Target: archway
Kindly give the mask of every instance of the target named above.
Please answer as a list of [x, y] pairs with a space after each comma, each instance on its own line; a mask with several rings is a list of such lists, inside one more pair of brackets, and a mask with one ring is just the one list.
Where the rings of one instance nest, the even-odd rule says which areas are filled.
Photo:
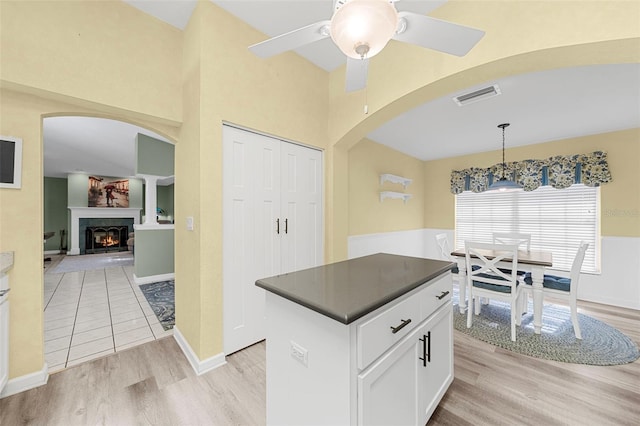
[[[60, 237], [59, 255], [51, 253], [53, 247], [45, 247], [45, 253], [55, 259], [51, 265], [45, 263], [44, 288], [44, 320], [45, 360], [52, 372], [170, 334], [160, 322], [140, 288], [160, 280], [173, 282], [172, 277], [140, 279], [134, 267], [134, 224], [140, 224], [145, 211], [145, 180], [136, 176], [138, 155], [135, 148], [144, 135], [146, 142], [175, 144], [170, 138], [149, 128], [120, 118], [77, 114], [55, 114], [42, 117], [44, 202], [42, 215], [45, 233], [55, 222], [54, 231], [68, 236], [67, 241]], [[173, 222], [173, 176], [162, 176], [152, 192], [161, 200], [150, 214], [164, 222]], [[172, 299], [163, 301], [165, 305], [175, 305]], [[60, 199], [68, 201], [60, 206]], [[171, 258], [175, 255], [171, 244]], [[84, 254], [88, 256], [63, 256]]]

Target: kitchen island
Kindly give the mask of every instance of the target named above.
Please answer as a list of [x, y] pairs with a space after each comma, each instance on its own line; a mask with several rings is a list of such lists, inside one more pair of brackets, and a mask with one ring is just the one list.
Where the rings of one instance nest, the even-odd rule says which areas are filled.
[[255, 285], [266, 289], [267, 343], [267, 425], [352, 425], [361, 424], [425, 425], [453, 379], [452, 279], [450, 270], [455, 265], [451, 262], [379, 253], [372, 255], [258, 280]]

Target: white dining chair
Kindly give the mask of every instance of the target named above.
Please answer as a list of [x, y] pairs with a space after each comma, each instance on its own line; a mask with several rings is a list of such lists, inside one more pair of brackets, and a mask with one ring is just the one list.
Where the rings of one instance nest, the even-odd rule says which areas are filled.
[[[548, 295], [568, 302], [571, 312], [571, 317], [575, 335], [577, 339], [582, 339], [577, 314], [577, 294], [581, 268], [589, 244], [583, 241], [580, 244], [572, 265], [569, 277], [565, 277], [547, 274], [543, 274], [543, 296]], [[524, 275], [524, 284], [522, 289], [526, 291], [525, 296], [532, 291], [532, 278], [530, 272]]]
[[448, 240], [447, 234], [441, 233], [435, 236], [436, 241], [440, 252], [440, 256], [441, 260], [445, 260], [450, 261], [456, 263], [456, 265], [452, 270], [453, 277], [453, 281], [460, 284], [459, 274], [458, 276], [459, 271], [456, 260], [451, 255], [451, 250], [449, 245]]
[[[469, 241], [465, 241], [465, 249], [467, 276], [467, 295], [469, 300], [467, 314], [467, 328], [471, 328], [473, 321], [473, 307], [478, 308], [478, 304], [472, 303], [480, 298], [485, 298], [504, 301], [510, 303], [511, 331], [511, 340], [516, 342], [516, 326], [521, 324], [521, 308], [522, 286], [517, 276], [518, 256], [518, 245], [493, 244]], [[500, 262], [510, 265], [509, 273], [505, 272], [505, 266], [497, 267]], [[492, 256], [487, 255], [487, 251], [491, 252]], [[474, 265], [480, 267], [474, 269]]]
[[[496, 232], [492, 234], [494, 244], [516, 244], [520, 248], [526, 249], [526, 251], [530, 251], [531, 241], [531, 234], [527, 233]], [[520, 269], [517, 273], [519, 277], [523, 277], [527, 271], [520, 271]]]
[[531, 243], [531, 233], [522, 233], [500, 232], [494, 232], [492, 236], [493, 236], [493, 244], [515, 244], [519, 246], [519, 247], [524, 246], [528, 252], [530, 251]]

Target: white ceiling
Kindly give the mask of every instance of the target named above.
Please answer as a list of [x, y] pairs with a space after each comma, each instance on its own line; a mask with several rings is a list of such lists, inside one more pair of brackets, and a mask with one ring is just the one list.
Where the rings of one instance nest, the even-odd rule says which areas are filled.
[[[368, 135], [370, 139], [422, 160], [435, 159], [500, 149], [502, 142], [501, 130], [496, 126], [506, 121], [512, 124], [506, 131], [506, 148], [586, 135], [640, 127], [640, 64], [614, 64], [562, 69], [508, 77], [469, 88], [422, 105], [386, 123]], [[131, 145], [137, 132], [161, 138], [143, 129], [110, 120], [100, 123], [95, 120], [65, 118], [45, 119], [45, 176], [61, 176], [78, 169], [90, 174], [128, 176], [133, 173], [133, 168], [125, 170], [122, 163], [106, 170], [107, 154], [112, 153], [133, 159], [133, 146], [126, 148], [120, 145]], [[265, 39], [331, 17], [333, 6], [332, 0], [291, 0], [285, 1], [251, 0], [219, 1], [212, 1], [265, 34]], [[180, 29], [184, 29], [197, 1], [193, 0], [122, 0]], [[331, 71], [345, 63], [345, 57], [328, 38], [295, 51], [326, 71]], [[491, 84], [499, 84], [502, 95], [461, 107], [452, 102], [453, 97]], [[447, 1], [418, 1], [404, 0], [397, 3], [397, 9], [427, 14]], [[98, 146], [109, 151], [94, 152], [90, 149]], [[90, 130], [90, 125], [102, 125]]]
[[[43, 120], [44, 177], [66, 177], [70, 173], [83, 173], [102, 176], [133, 177], [135, 172], [135, 145], [136, 135], [140, 133], [170, 143], [167, 139], [151, 131], [120, 121], [99, 118], [75, 116], [71, 117], [50, 117]], [[171, 183], [171, 179], [167, 179], [164, 183]]]

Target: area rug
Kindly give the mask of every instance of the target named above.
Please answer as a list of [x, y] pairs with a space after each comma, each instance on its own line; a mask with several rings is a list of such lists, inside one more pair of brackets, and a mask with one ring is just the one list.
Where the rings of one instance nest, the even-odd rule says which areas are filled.
[[69, 256], [65, 256], [59, 264], [55, 268], [51, 270], [51, 273], [62, 273], [75, 272], [89, 270], [102, 269], [110, 267], [133, 266], [134, 262], [133, 253], [128, 251], [119, 252], [96, 254]]
[[561, 362], [602, 366], [632, 363], [640, 357], [640, 352], [636, 344], [628, 337], [613, 327], [589, 316], [577, 313], [583, 339], [576, 339], [570, 316], [570, 310], [568, 306], [544, 304], [541, 335], [535, 334], [533, 324], [533, 305], [529, 302], [528, 313], [522, 316], [522, 325], [516, 328], [516, 343], [510, 340], [510, 305], [500, 301], [491, 300], [489, 305], [483, 305], [480, 315], [474, 315], [472, 327], [466, 328], [466, 314], [461, 314], [458, 307], [457, 292], [454, 292], [454, 328], [470, 336], [507, 350], [534, 357]]
[[175, 307], [174, 284], [174, 280], [143, 284], [139, 286], [142, 291], [163, 328], [166, 330], [172, 329], [175, 324]]

